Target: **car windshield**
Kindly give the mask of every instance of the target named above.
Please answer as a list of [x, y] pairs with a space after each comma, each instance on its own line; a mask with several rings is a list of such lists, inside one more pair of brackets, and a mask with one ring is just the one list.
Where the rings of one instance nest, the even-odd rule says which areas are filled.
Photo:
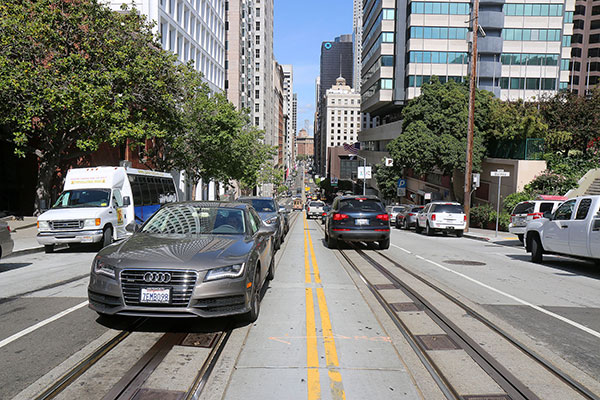
[[403, 211], [404, 209], [404, 207], [393, 207], [392, 210], [392, 212], [398, 213]]
[[146, 233], [166, 235], [188, 235], [221, 234], [237, 235], [246, 233], [244, 214], [243, 210], [238, 209], [211, 207], [204, 207], [201, 205], [182, 204], [174, 206], [164, 207], [158, 210], [142, 228], [142, 232]]
[[314, 202], [314, 201], [310, 203], [310, 206], [313, 207], [323, 207], [324, 205], [324, 203], [322, 202]]
[[458, 205], [450, 204], [439, 204], [434, 206], [433, 212], [442, 213], [463, 213], [463, 209], [462, 206]]
[[533, 213], [534, 211], [534, 203], [530, 202], [525, 202], [517, 204], [513, 210], [512, 214], [526, 214]]
[[108, 207], [111, 191], [111, 189], [83, 189], [79, 190], [69, 190], [62, 193], [52, 208], [55, 209], [72, 208], [95, 207]]
[[383, 212], [384, 208], [381, 202], [373, 199], [357, 198], [352, 199], [348, 199], [340, 200], [340, 211], [349, 212], [357, 211], [366, 212]]
[[250, 202], [254, 208], [257, 212], [275, 212], [275, 208], [274, 203], [272, 200], [260, 199], [252, 199]]

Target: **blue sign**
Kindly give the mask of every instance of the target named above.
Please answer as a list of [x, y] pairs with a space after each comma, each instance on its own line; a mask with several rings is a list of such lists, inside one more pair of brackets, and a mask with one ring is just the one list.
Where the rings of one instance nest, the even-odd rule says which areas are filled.
[[324, 45], [325, 49], [329, 50], [330, 48], [331, 50], [332, 44], [330, 42], [326, 42]]
[[401, 178], [401, 179], [398, 180], [397, 184], [397, 188], [406, 188], [406, 180]]

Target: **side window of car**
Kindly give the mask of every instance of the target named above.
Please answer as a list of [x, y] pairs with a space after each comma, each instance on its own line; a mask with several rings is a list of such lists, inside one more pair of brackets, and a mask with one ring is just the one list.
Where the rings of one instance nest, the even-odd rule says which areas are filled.
[[557, 209], [553, 219], [556, 220], [567, 220], [571, 219], [573, 213], [576, 200], [570, 200], [564, 203]]
[[256, 233], [258, 230], [259, 229], [253, 216], [252, 213], [249, 213], [249, 220], [251, 232], [252, 235], [256, 234]]
[[592, 200], [588, 198], [581, 200], [577, 210], [576, 216], [575, 220], [582, 220], [586, 219], [587, 216], [591, 206]]
[[422, 211], [424, 213], [428, 213], [431, 207], [431, 205], [427, 205]]
[[554, 208], [554, 203], [541, 203], [540, 205], [539, 212], [543, 214], [543, 213], [548, 212], [552, 212], [553, 206]]
[[262, 225], [262, 221], [258, 215], [254, 210], [251, 215], [255, 222], [256, 227], [257, 225], [257, 231]]

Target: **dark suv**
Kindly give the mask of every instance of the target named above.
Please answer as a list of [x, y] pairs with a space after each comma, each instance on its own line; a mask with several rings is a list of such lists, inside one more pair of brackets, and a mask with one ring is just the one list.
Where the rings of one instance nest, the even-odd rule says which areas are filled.
[[380, 249], [388, 249], [390, 242], [390, 230], [389, 215], [380, 199], [375, 196], [363, 196], [353, 195], [351, 196], [340, 196], [335, 199], [327, 216], [325, 230], [325, 239], [329, 248], [336, 248], [339, 240], [347, 241], [378, 242]]

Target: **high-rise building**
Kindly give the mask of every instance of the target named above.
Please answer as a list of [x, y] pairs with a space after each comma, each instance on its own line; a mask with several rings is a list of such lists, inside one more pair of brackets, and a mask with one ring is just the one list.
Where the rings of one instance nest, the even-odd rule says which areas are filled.
[[360, 93], [361, 89], [362, 54], [363, 11], [363, 0], [353, 0], [353, 55], [354, 59], [353, 70], [353, 84], [352, 86], [356, 92]]
[[338, 77], [343, 77], [349, 85], [353, 82], [353, 67], [354, 63], [352, 35], [346, 34], [338, 37], [333, 41], [323, 42], [321, 46], [320, 69], [320, 74], [316, 94], [316, 103], [315, 132], [314, 136], [315, 146], [315, 163], [316, 169], [319, 173], [324, 174], [326, 169], [325, 158], [321, 150], [326, 143], [321, 136], [324, 129], [324, 113], [323, 108], [326, 91], [334, 85]]
[[297, 154], [296, 151], [295, 141], [297, 129], [297, 120], [298, 114], [297, 110], [298, 102], [297, 93], [294, 92], [292, 102], [292, 132], [290, 136], [291, 144], [291, 159], [293, 164]]
[[285, 150], [285, 167], [289, 168], [292, 164], [295, 158], [294, 151], [294, 144], [297, 122], [297, 97], [295, 93], [293, 93], [293, 66], [289, 64], [282, 65], [284, 76], [284, 83], [283, 87], [284, 97], [284, 113], [286, 117]]
[[321, 154], [320, 159], [324, 160], [325, 170], [325, 176], [329, 175], [328, 164], [328, 149], [334, 147], [339, 147], [346, 143], [354, 143], [357, 139], [357, 135], [360, 125], [360, 94], [355, 92], [351, 87], [347, 85], [344, 77], [339, 77], [334, 85], [326, 91], [322, 109], [323, 113], [322, 118], [323, 122], [322, 126], [320, 148], [319, 150]]
[[[371, 127], [362, 130], [359, 136], [362, 152], [377, 163], [385, 155], [387, 143], [401, 133], [401, 110], [406, 101], [419, 95], [422, 85], [435, 75], [442, 81], [463, 81], [469, 73], [469, 61], [471, 30], [471, 3], [451, 1], [422, 1], [366, 0], [363, 5], [362, 103], [361, 112], [370, 114], [373, 119]], [[535, 3], [527, 3], [523, 0], [480, 0], [479, 22], [477, 83], [480, 88], [488, 90], [501, 99], [519, 99], [530, 100], [566, 89], [568, 82], [568, 64], [571, 51], [572, 15], [575, 0], [568, 0], [556, 3], [552, 0], [541, 0]]]
[[[186, 63], [191, 60], [196, 70], [202, 72], [206, 81], [213, 91], [222, 91], [226, 80], [225, 71], [225, 0], [201, 0], [193, 2], [170, 0], [137, 0], [135, 3], [138, 10], [156, 24], [154, 30], [161, 35], [161, 47], [176, 54], [181, 62]], [[114, 10], [120, 10], [122, 4], [131, 5], [131, 1], [121, 0], [103, 0]]]
[[229, 0], [227, 3], [227, 24], [226, 37], [227, 43], [226, 60], [226, 64], [227, 79], [225, 87], [228, 99], [239, 109], [253, 109], [254, 105], [254, 75], [255, 71], [254, 52], [254, 0]]
[[282, 66], [277, 61], [273, 61], [273, 93], [275, 108], [275, 133], [277, 136], [277, 148], [276, 165], [280, 167], [284, 167], [284, 157], [286, 149], [285, 136], [287, 120], [287, 116], [285, 115], [284, 102], [285, 104], [284, 95], [284, 79], [285, 75]]
[[572, 38], [572, 62], [569, 66], [570, 74], [571, 75], [569, 89], [574, 92], [584, 96], [587, 92], [599, 83], [600, 75], [600, 4], [596, 5], [592, 0], [576, 0], [573, 19], [574, 27]]

